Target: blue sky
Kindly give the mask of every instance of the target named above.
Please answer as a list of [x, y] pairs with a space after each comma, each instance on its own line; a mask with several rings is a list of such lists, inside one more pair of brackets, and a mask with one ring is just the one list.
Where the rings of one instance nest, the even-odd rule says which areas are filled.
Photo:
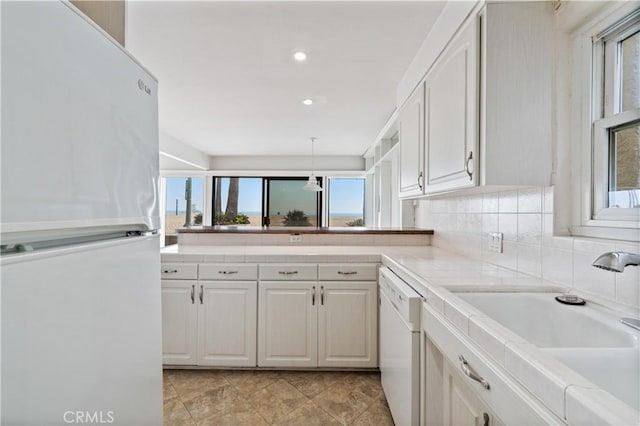
[[[332, 213], [348, 213], [353, 214], [362, 213], [364, 202], [364, 179], [336, 178], [330, 180], [329, 205]], [[241, 178], [239, 185], [239, 199], [238, 212], [261, 212], [262, 178]], [[167, 212], [175, 212], [175, 204], [177, 198], [179, 212], [183, 212], [185, 208], [184, 192], [186, 178], [178, 178], [170, 177], [166, 179], [167, 195]], [[204, 183], [204, 178], [192, 178], [192, 202], [195, 206], [196, 211], [202, 211], [203, 207]], [[223, 179], [222, 192], [222, 209], [226, 207], [229, 179]]]

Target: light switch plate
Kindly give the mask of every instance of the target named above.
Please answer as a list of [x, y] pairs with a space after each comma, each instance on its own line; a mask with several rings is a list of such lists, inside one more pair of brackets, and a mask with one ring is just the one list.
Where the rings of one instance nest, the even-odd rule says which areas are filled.
[[300, 234], [290, 234], [290, 243], [301, 243], [302, 241], [302, 235]]
[[503, 233], [495, 232], [493, 232], [488, 234], [489, 242], [488, 240], [488, 245], [489, 251], [498, 253], [502, 253], [503, 251]]

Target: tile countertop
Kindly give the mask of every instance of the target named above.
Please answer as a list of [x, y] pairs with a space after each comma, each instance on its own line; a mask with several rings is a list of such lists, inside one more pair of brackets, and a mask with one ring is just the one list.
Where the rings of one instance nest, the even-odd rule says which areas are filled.
[[640, 424], [640, 413], [596, 386], [551, 356], [512, 332], [462, 300], [449, 290], [510, 291], [565, 292], [570, 288], [505, 268], [475, 260], [431, 246], [176, 246], [162, 248], [161, 257], [164, 262], [298, 262], [319, 263], [380, 262], [392, 270], [416, 289], [430, 305], [521, 383], [556, 415], [570, 424]]

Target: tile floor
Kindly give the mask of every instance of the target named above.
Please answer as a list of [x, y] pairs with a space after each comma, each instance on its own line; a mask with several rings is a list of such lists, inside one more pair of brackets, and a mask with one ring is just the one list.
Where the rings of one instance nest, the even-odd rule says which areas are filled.
[[168, 426], [197, 425], [305, 425], [359, 425], [394, 426], [381, 385], [379, 372], [333, 372], [202, 370], [165, 370], [163, 379], [164, 385], [164, 424]]

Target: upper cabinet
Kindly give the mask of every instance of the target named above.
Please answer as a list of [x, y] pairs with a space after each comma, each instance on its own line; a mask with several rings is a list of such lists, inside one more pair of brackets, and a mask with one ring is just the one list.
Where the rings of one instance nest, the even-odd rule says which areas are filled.
[[428, 71], [424, 79], [402, 108], [400, 115], [401, 175], [400, 196], [405, 197], [433, 194], [476, 186], [547, 185], [551, 183], [552, 161], [552, 89], [553, 65], [552, 27], [553, 7], [550, 2], [508, 2], [487, 4], [465, 21]]
[[425, 188], [426, 193], [473, 186], [478, 182], [474, 160], [478, 155], [478, 128], [477, 124], [478, 106], [478, 21], [472, 18], [458, 33], [426, 78], [425, 85], [425, 167], [426, 171]]
[[400, 152], [400, 195], [403, 197], [419, 195], [423, 194], [423, 182], [424, 174], [423, 159], [424, 137], [424, 83], [422, 83], [413, 93], [400, 113], [399, 122]]

